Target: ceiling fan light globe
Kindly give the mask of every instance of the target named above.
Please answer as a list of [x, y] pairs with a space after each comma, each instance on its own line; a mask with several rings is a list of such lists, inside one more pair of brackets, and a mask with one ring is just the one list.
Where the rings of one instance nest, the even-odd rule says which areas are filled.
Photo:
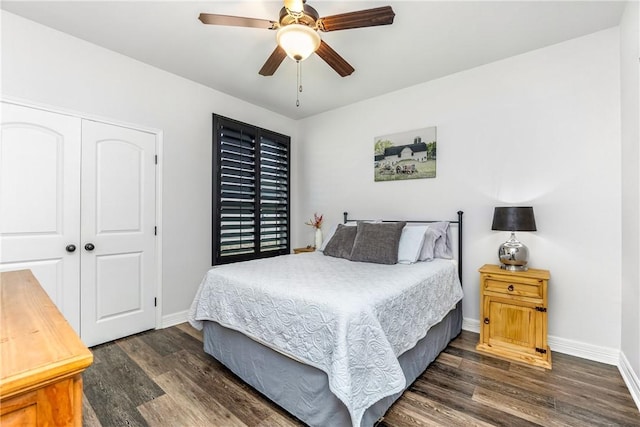
[[296, 61], [301, 61], [307, 58], [319, 48], [321, 39], [317, 31], [307, 25], [297, 24], [289, 24], [279, 29], [276, 35], [277, 43], [287, 54], [291, 58]]

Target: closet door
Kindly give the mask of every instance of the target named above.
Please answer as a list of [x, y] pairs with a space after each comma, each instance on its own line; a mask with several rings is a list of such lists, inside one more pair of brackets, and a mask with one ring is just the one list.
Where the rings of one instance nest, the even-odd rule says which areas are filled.
[[0, 271], [31, 269], [48, 294], [76, 332], [80, 334], [80, 288], [79, 284], [80, 248], [80, 172], [81, 144], [80, 119], [2, 102], [2, 111], [0, 145]]
[[89, 346], [125, 336], [155, 327], [156, 256], [155, 251], [155, 160], [156, 141], [155, 135], [127, 128], [82, 120], [82, 223], [81, 299], [82, 339]]

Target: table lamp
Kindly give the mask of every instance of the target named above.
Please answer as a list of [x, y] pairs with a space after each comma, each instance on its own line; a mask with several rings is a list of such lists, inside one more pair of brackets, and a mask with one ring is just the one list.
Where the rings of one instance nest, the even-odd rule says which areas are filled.
[[510, 239], [503, 243], [499, 248], [498, 253], [502, 269], [514, 271], [526, 271], [529, 257], [529, 249], [515, 238], [515, 231], [537, 231], [533, 209], [532, 207], [513, 207], [495, 207], [493, 217], [492, 230], [505, 231], [511, 231]]

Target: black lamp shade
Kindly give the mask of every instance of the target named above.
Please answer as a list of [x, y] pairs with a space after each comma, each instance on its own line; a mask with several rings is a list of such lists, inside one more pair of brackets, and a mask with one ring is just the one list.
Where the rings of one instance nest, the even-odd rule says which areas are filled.
[[533, 209], [532, 207], [495, 207], [492, 226], [491, 230], [508, 231], [537, 231]]

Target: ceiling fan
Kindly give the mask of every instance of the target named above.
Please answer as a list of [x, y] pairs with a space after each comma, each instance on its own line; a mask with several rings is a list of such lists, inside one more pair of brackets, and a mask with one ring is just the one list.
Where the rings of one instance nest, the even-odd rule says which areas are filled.
[[354, 68], [326, 43], [320, 37], [318, 30], [324, 32], [392, 24], [395, 14], [390, 6], [381, 7], [323, 17], [319, 17], [318, 12], [312, 7], [306, 4], [306, 0], [284, 0], [284, 6], [280, 11], [278, 21], [215, 14], [201, 13], [198, 18], [203, 24], [247, 27], [277, 30], [276, 36], [278, 44], [258, 73], [264, 76], [272, 76], [287, 55], [297, 62], [302, 61], [315, 52], [343, 78], [353, 73]]

